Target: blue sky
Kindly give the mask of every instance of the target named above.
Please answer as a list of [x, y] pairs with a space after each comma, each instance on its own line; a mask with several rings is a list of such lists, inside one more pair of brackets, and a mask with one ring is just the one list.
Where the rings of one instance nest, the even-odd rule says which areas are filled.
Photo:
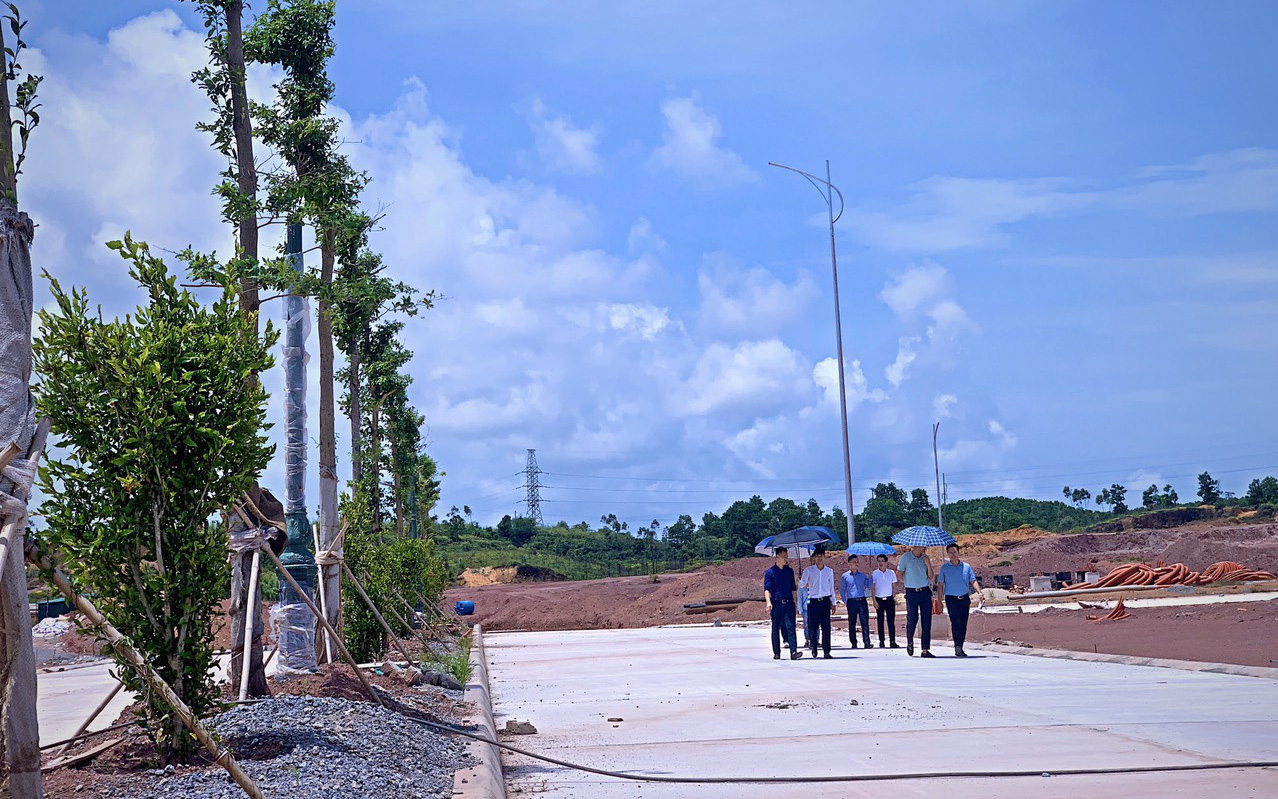
[[[941, 420], [941, 461], [953, 499], [997, 493], [1056, 498], [1061, 486], [1171, 483], [1187, 498], [1204, 468], [1239, 493], [1253, 476], [1278, 472], [1278, 428], [1271, 399], [1278, 385], [1278, 59], [1271, 41], [1278, 10], [1268, 2], [919, 3], [904, 9], [864, 4], [669, 2], [451, 4], [402, 0], [342, 0], [333, 73], [349, 156], [373, 178], [366, 201], [386, 208], [386, 228], [374, 241], [399, 277], [447, 298], [405, 332], [431, 451], [447, 473], [443, 506], [469, 504], [484, 522], [518, 510], [525, 447], [538, 448], [546, 517], [593, 521], [610, 510], [635, 523], [721, 509], [749, 493], [842, 504], [828, 243], [822, 201], [801, 178], [766, 166], [772, 160], [819, 172], [827, 158], [849, 205], [837, 228], [858, 507], [876, 481], [931, 485], [931, 422]], [[85, 283], [110, 312], [135, 301], [119, 264], [100, 244], [125, 228], [165, 249], [229, 247], [208, 191], [221, 164], [194, 127], [208, 105], [184, 76], [203, 62], [202, 35], [187, 3], [63, 0], [24, 6], [34, 53], [27, 65], [45, 72], [45, 118], [32, 143], [22, 198], [37, 221], [36, 261], [66, 283]], [[272, 76], [256, 71], [252, 92], [267, 97]]]

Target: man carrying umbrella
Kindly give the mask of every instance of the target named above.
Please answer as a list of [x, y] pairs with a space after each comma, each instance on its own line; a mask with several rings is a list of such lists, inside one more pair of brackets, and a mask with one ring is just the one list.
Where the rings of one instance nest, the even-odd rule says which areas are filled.
[[932, 611], [932, 585], [935, 579], [932, 565], [926, 557], [926, 547], [931, 546], [945, 546], [955, 543], [954, 538], [940, 528], [925, 526], [913, 526], [893, 536], [893, 542], [912, 548], [900, 557], [897, 568], [898, 574], [905, 588], [907, 611], [907, 654], [913, 656], [913, 640], [915, 628], [921, 623], [921, 657], [928, 658], [934, 657], [930, 650]]
[[781, 655], [780, 643], [782, 637], [789, 648], [791, 660], [798, 660], [803, 654], [797, 651], [795, 611], [795, 574], [788, 562], [788, 551], [783, 547], [778, 547], [775, 552], [775, 564], [766, 571], [764, 578], [764, 600], [771, 617], [771, 642], [774, 659], [780, 659]]
[[813, 563], [804, 570], [800, 585], [808, 589], [808, 611], [812, 632], [811, 650], [812, 656], [816, 657], [818, 647], [822, 648], [826, 659], [832, 658], [831, 649], [831, 613], [835, 600], [834, 570], [825, 565], [826, 553], [824, 547], [818, 546], [813, 553]]

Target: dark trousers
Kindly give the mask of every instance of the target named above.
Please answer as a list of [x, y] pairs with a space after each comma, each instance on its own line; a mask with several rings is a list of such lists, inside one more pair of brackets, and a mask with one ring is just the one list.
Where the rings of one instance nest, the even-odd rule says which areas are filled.
[[859, 619], [863, 642], [866, 648], [871, 647], [869, 625], [869, 610], [867, 598], [854, 598], [846, 600], [848, 613], [849, 635], [851, 642], [855, 647], [857, 623]]
[[886, 618], [886, 630], [892, 644], [895, 644], [895, 618], [896, 606], [894, 597], [875, 597], [877, 620], [877, 629], [880, 646], [884, 645], [885, 627]]
[[930, 588], [912, 589], [907, 588], [905, 593], [907, 609], [906, 635], [908, 644], [912, 647], [916, 625], [921, 624], [921, 649], [930, 650], [932, 611], [932, 592]]
[[820, 647], [827, 656], [831, 651], [831, 614], [832, 600], [828, 596], [816, 599], [810, 599], [808, 605], [808, 615], [811, 628], [811, 650], [814, 656]]
[[796, 630], [796, 607], [794, 601], [779, 602], [774, 600], [771, 611], [771, 642], [773, 654], [778, 656], [781, 651], [780, 647], [782, 637], [792, 654], [797, 651]]
[[965, 642], [971, 606], [971, 596], [956, 596], [946, 595], [945, 600], [950, 621], [953, 643], [956, 650], [962, 650]]

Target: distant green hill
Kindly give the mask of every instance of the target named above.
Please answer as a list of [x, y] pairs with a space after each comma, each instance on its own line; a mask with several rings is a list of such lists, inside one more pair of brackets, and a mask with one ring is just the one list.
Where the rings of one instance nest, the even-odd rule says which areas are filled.
[[961, 500], [946, 504], [944, 511], [944, 527], [955, 535], [1006, 530], [1026, 524], [1053, 532], [1063, 532], [1084, 527], [1112, 518], [1115, 514], [1081, 508], [1059, 501], [1045, 501], [1023, 498], [986, 497], [977, 499]]

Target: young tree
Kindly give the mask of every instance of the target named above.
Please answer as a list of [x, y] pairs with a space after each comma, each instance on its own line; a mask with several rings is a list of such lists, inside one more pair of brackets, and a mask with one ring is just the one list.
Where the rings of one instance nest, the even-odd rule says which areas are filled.
[[1087, 500], [1091, 498], [1091, 494], [1089, 490], [1084, 488], [1079, 488], [1071, 490], [1069, 497], [1077, 507], [1082, 508]]
[[1219, 482], [1213, 478], [1205, 471], [1198, 476], [1198, 495], [1201, 501], [1206, 504], [1214, 504], [1220, 501], [1221, 497]]
[[[51, 460], [42, 481], [49, 543], [67, 558], [61, 565], [83, 589], [94, 592], [97, 606], [147, 657], [163, 678], [198, 717], [212, 708], [218, 696], [213, 680], [213, 621], [225, 580], [226, 540], [207, 520], [244, 493], [274, 452], [263, 434], [266, 394], [250, 376], [270, 366], [274, 331], [259, 339], [239, 310], [236, 287], [228, 281], [219, 300], [207, 308], [179, 287], [163, 262], [127, 236], [109, 245], [130, 262], [129, 274], [145, 289], [149, 302], [124, 320], [104, 321], [90, 307], [85, 290], [64, 291], [55, 280], [51, 287], [57, 310], [40, 312], [42, 334], [34, 348], [36, 370], [41, 376], [37, 404], [52, 420], [64, 457]], [[166, 757], [182, 760], [190, 755], [193, 743], [179, 719], [122, 662], [121, 677], [145, 701], [150, 732]]]
[[[35, 430], [35, 416], [29, 387], [32, 361], [31, 340], [33, 292], [30, 250], [35, 226], [27, 214], [18, 209], [18, 180], [30, 133], [39, 122], [36, 92], [41, 77], [27, 73], [19, 80], [22, 68], [18, 60], [25, 46], [22, 35], [25, 24], [14, 5], [8, 6], [13, 14], [0, 21], [0, 51], [5, 55], [0, 63], [0, 448], [13, 443], [18, 449], [16, 467], [33, 455], [30, 451]], [[17, 799], [37, 799], [43, 795], [36, 710], [36, 677], [28, 611], [28, 598], [23, 548], [27, 523], [27, 487], [0, 476], [0, 535], [5, 539], [0, 554], [0, 684], [0, 795]], [[14, 98], [10, 94], [10, 84], [17, 84]], [[13, 134], [19, 132], [16, 150]]]
[[1156, 484], [1152, 484], [1142, 492], [1142, 506], [1151, 509], [1159, 506], [1160, 500], [1160, 495]]
[[1245, 500], [1249, 507], [1256, 507], [1262, 504], [1278, 504], [1278, 479], [1273, 476], [1267, 476], [1263, 478], [1253, 479], [1249, 484]]
[[[189, 252], [185, 254], [199, 277], [209, 277], [208, 272], [214, 271], [239, 281], [238, 304], [253, 336], [257, 336], [260, 294], [258, 174], [254, 157], [253, 131], [247, 95], [246, 60], [243, 32], [243, 0], [192, 0], [204, 18], [209, 64], [192, 75], [193, 82], [202, 87], [212, 103], [213, 121], [197, 124], [199, 129], [211, 134], [215, 148], [226, 158], [227, 168], [214, 192], [223, 200], [223, 219], [236, 230], [236, 251], [226, 265], [215, 264], [215, 260]], [[249, 586], [252, 553], [244, 553], [232, 560], [230, 615], [231, 653], [230, 675], [232, 684], [238, 684], [246, 653], [250, 671], [248, 687], [250, 696], [266, 696], [270, 694], [263, 667], [262, 636], [264, 631], [260, 585]], [[244, 626], [253, 627], [249, 652], [243, 652]], [[247, 619], [247, 609], [250, 604], [259, 609], [254, 619]], [[256, 385], [260, 377], [253, 373], [247, 379]]]
[[1112, 506], [1112, 511], [1116, 513], [1126, 513], [1130, 510], [1126, 503], [1127, 488], [1120, 484], [1115, 483], [1109, 488], [1110, 502]]

